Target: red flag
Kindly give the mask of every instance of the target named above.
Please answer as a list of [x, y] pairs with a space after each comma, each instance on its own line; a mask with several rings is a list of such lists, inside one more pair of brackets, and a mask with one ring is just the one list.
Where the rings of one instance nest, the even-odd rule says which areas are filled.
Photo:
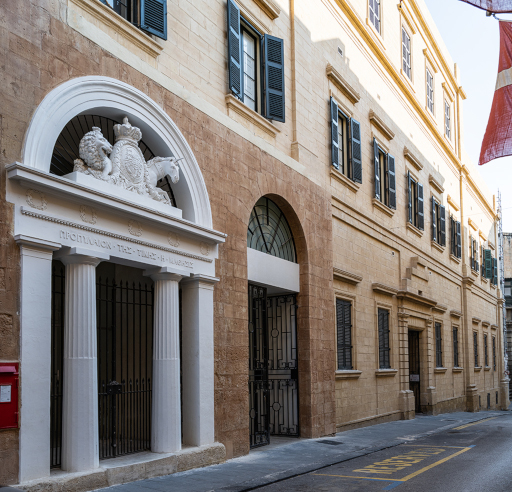
[[500, 21], [500, 56], [497, 81], [492, 105], [488, 123], [482, 145], [479, 161], [480, 166], [492, 160], [500, 157], [512, 155], [512, 23], [508, 22]]
[[460, 0], [492, 13], [508, 13], [512, 12], [512, 0]]

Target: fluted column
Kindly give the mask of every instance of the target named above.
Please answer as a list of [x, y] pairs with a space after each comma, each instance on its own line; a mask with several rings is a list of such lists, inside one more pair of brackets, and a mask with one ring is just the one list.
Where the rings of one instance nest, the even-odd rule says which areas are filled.
[[154, 312], [153, 357], [152, 408], [151, 447], [152, 451], [162, 453], [177, 451], [181, 449], [180, 361], [179, 346], [179, 282], [182, 276], [174, 273], [154, 273], [150, 276], [154, 281]]
[[214, 428], [214, 285], [219, 279], [201, 275], [193, 275], [191, 279], [184, 279], [182, 283], [182, 357], [183, 379], [183, 442], [188, 445], [199, 446], [213, 443], [215, 439]]
[[63, 393], [62, 469], [73, 472], [88, 470], [99, 467], [97, 361], [96, 302], [96, 267], [102, 260], [95, 257], [79, 255], [71, 255], [60, 258], [66, 266], [65, 295]]

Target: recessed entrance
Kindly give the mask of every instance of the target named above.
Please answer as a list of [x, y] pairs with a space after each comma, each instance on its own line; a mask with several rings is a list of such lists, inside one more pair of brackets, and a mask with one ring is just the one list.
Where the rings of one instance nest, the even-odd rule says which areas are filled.
[[416, 413], [421, 412], [420, 395], [420, 347], [419, 340], [420, 332], [410, 330], [408, 333], [409, 361], [409, 378], [410, 390], [413, 391], [415, 402], [415, 409]]

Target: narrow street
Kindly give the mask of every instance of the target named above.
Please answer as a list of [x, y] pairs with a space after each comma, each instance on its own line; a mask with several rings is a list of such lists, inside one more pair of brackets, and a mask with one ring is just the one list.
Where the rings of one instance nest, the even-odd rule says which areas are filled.
[[108, 488], [109, 492], [181, 491], [192, 492], [243, 492], [253, 490], [265, 492], [319, 491], [368, 492], [397, 489], [402, 491], [427, 492], [477, 492], [488, 490], [495, 492], [508, 492], [512, 490], [512, 472], [509, 465], [512, 453], [512, 412], [482, 412], [476, 414], [458, 413], [435, 416], [420, 416], [410, 421], [397, 421], [339, 433], [335, 437], [312, 440], [283, 440], [284, 444], [276, 444], [254, 450], [247, 456], [231, 460], [223, 464]]

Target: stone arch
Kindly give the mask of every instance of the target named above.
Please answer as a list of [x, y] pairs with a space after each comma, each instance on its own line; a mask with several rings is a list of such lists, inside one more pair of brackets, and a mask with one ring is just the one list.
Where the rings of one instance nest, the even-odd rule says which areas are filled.
[[48, 93], [35, 111], [25, 136], [22, 155], [22, 164], [48, 173], [54, 145], [61, 131], [74, 116], [81, 114], [100, 114], [115, 119], [119, 119], [126, 115], [132, 124], [140, 128], [147, 143], [158, 156], [172, 155], [184, 159], [180, 161], [180, 182], [173, 188], [183, 213], [183, 218], [207, 228], [212, 228], [212, 215], [208, 194], [201, 170], [189, 145], [176, 125], [160, 106], [140, 90], [116, 79], [100, 76], [87, 76], [73, 79], [62, 84]]

